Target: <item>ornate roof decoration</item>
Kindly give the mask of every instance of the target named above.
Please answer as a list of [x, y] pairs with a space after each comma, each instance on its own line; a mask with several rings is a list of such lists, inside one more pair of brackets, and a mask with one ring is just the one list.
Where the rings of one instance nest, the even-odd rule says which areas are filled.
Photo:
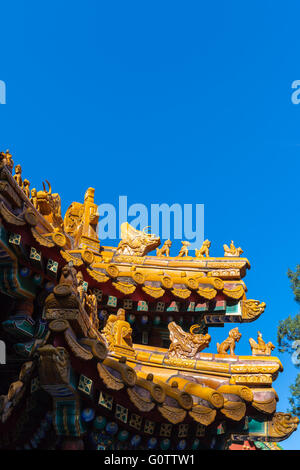
[[[251, 356], [238, 355], [241, 334], [235, 325], [221, 344], [216, 344], [207, 329], [212, 326], [255, 321], [264, 311], [266, 303], [246, 298], [247, 289], [243, 280], [250, 265], [241, 248], [224, 244], [224, 257], [212, 257], [212, 243], [207, 239], [193, 257], [185, 239], [177, 256], [171, 256], [172, 243], [167, 239], [159, 249], [160, 238], [144, 230], [138, 231], [125, 222], [122, 227], [122, 240], [117, 247], [102, 246], [97, 234], [98, 213], [93, 188], [87, 188], [83, 203], [73, 202], [62, 219], [60, 195], [52, 192], [51, 183], [43, 184], [43, 190], [29, 189], [31, 183], [23, 177], [20, 165], [15, 167], [11, 155], [7, 152], [0, 155], [0, 294], [3, 306], [1, 331], [9, 345], [10, 365], [7, 386], [0, 396], [0, 448], [30, 448], [56, 442], [56, 436], [62, 436], [63, 448], [75, 446], [83, 448], [83, 437], [88, 435], [92, 446], [99, 449], [120, 448], [193, 448], [210, 445], [212, 436], [221, 436], [224, 448], [234, 441], [276, 442], [286, 439], [297, 427], [299, 419], [276, 410], [278, 398], [273, 384], [282, 368], [280, 360], [272, 356], [273, 344], [264, 342], [259, 331], [257, 342], [250, 338]], [[30, 411], [35, 406], [37, 417], [30, 422]], [[149, 253], [156, 248], [156, 256]]]

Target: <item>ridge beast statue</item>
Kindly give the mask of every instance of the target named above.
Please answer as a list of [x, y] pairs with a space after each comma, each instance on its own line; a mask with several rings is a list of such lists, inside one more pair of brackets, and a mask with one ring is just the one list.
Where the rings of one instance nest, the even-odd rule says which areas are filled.
[[185, 332], [181, 327], [174, 322], [170, 322], [168, 326], [170, 333], [170, 338], [171, 344], [169, 348], [168, 353], [169, 357], [186, 358], [194, 358], [196, 354], [204, 349], [209, 345], [211, 338], [210, 334], [201, 335], [203, 334], [195, 334], [194, 330], [199, 328], [199, 325], [195, 325], [191, 326], [189, 333]]
[[12, 171], [14, 166], [14, 162], [10, 153], [9, 150], [6, 150], [6, 152], [0, 152], [0, 169], [4, 167], [6, 165], [9, 169], [11, 173]]
[[233, 241], [231, 239], [231, 243], [229, 248], [227, 244], [225, 244], [223, 245], [224, 251], [224, 256], [228, 257], [229, 256], [239, 257], [243, 252], [243, 251], [240, 247], [236, 248]]
[[270, 356], [273, 349], [274, 351], [275, 347], [272, 342], [265, 343], [265, 341], [263, 340], [261, 332], [258, 331], [258, 337], [257, 342], [252, 338], [249, 339], [250, 347], [251, 345], [252, 355], [257, 355]]
[[39, 365], [40, 379], [42, 387], [46, 389], [52, 391], [51, 385], [62, 384], [69, 384], [69, 355], [67, 351], [64, 347], [54, 347], [51, 343], [39, 348], [38, 352], [39, 356]]
[[171, 256], [170, 255], [170, 248], [172, 244], [172, 241], [168, 240], [166, 240], [161, 248], [157, 248], [156, 250], [156, 254], [159, 258], [160, 257], [164, 255], [167, 257]]
[[134, 228], [127, 222], [126, 222], [121, 225], [121, 240], [116, 250], [116, 254], [125, 255], [130, 255], [145, 256], [149, 252], [157, 248], [160, 244], [160, 237], [150, 233], [145, 233], [146, 227], [141, 231]]
[[63, 220], [61, 214], [61, 199], [58, 193], [54, 193], [53, 195], [51, 185], [46, 179], [46, 183], [48, 184], [48, 189], [47, 191], [45, 185], [43, 181], [43, 190], [37, 192], [35, 198], [36, 196], [35, 204], [36, 202], [37, 209], [52, 226], [56, 229], [63, 231]]
[[190, 246], [190, 242], [186, 241], [181, 241], [182, 245], [182, 246], [178, 255], [178, 257], [188, 256], [188, 246]]
[[224, 340], [221, 344], [217, 343], [217, 348], [218, 354], [226, 354], [229, 350], [229, 355], [233, 356], [235, 355], [234, 351], [235, 351], [236, 342], [238, 342], [242, 336], [238, 329], [238, 327], [236, 327], [229, 331], [229, 335], [227, 339]]
[[203, 258], [204, 256], [209, 257], [209, 251], [211, 244], [212, 243], [208, 240], [205, 240], [202, 245], [200, 249], [196, 249], [195, 252], [196, 257], [199, 258]]
[[132, 329], [130, 325], [125, 318], [125, 310], [121, 308], [117, 310], [117, 314], [111, 314], [108, 318], [105, 326], [101, 332], [104, 337], [107, 344], [109, 350], [114, 351], [121, 350], [126, 352], [130, 351], [134, 351], [132, 343]]

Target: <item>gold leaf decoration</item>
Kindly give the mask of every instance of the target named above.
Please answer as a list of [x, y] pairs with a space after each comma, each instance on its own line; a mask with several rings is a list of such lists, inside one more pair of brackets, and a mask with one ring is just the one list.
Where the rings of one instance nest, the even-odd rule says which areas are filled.
[[82, 259], [77, 258], [72, 256], [68, 251], [60, 250], [60, 253], [63, 258], [68, 262], [72, 261], [73, 265], [75, 266], [79, 266], [83, 265], [83, 263]]
[[177, 408], [170, 406], [163, 405], [158, 407], [159, 412], [161, 413], [163, 417], [173, 424], [177, 424], [181, 422], [185, 419], [187, 412], [181, 408]]
[[69, 328], [67, 331], [66, 329], [64, 335], [68, 345], [76, 357], [78, 357], [81, 359], [86, 360], [90, 360], [93, 358], [93, 354], [88, 350], [79, 344], [76, 339], [71, 332]]
[[252, 406], [258, 410], [266, 413], [271, 414], [276, 410], [276, 399], [277, 398], [273, 397], [267, 401], [261, 401], [255, 400], [252, 402]]
[[126, 295], [131, 294], [136, 290], [136, 286], [132, 284], [121, 282], [112, 282], [113, 286], [118, 290]]
[[51, 247], [55, 246], [54, 242], [41, 234], [33, 227], [31, 227], [31, 231], [33, 236], [38, 243], [42, 246]]
[[220, 410], [225, 416], [234, 421], [239, 421], [245, 416], [246, 410], [246, 406], [244, 402], [242, 401], [237, 401], [233, 402], [228, 400], [224, 397], [224, 407]]
[[143, 286], [142, 289], [149, 295], [154, 298], [158, 298], [163, 296], [165, 292], [165, 290], [159, 287], [147, 286]]
[[156, 404], [142, 397], [132, 388], [127, 388], [127, 392], [132, 402], [140, 411], [144, 412], [148, 412], [152, 410]]
[[191, 295], [191, 291], [188, 289], [173, 288], [171, 292], [177, 297], [184, 299], [186, 299]]
[[111, 374], [107, 369], [107, 368], [100, 363], [97, 364], [97, 369], [100, 377], [103, 381], [107, 388], [114, 390], [120, 390], [124, 387], [124, 383], [119, 379]]
[[223, 293], [230, 298], [239, 299], [244, 295], [244, 289], [242, 285], [239, 285], [232, 289], [225, 288], [223, 289]]
[[103, 283], [108, 281], [109, 279], [110, 278], [101, 272], [95, 270], [87, 269], [88, 274], [98, 282]]
[[198, 294], [202, 297], [209, 300], [213, 299], [216, 296], [217, 292], [215, 289], [211, 288], [205, 288], [199, 287], [199, 288], [197, 291]]
[[205, 426], [207, 426], [211, 424], [215, 419], [216, 415], [216, 410], [211, 408], [206, 407], [202, 405], [195, 405], [189, 413], [189, 414], [196, 422], [200, 423]]

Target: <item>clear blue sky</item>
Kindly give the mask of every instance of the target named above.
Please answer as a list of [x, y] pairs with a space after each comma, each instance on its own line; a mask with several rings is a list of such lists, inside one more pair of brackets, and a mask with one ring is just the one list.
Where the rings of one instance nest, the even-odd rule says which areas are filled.
[[[249, 291], [248, 297], [267, 302], [266, 312], [257, 322], [240, 327], [243, 336], [238, 346], [238, 354], [250, 353], [248, 338], [262, 331], [266, 340], [276, 343], [276, 328], [280, 319], [298, 311], [285, 272], [300, 262], [299, 227], [300, 105], [291, 104], [292, 82], [300, 78], [299, 2], [291, 0], [287, 3], [272, 0], [256, 1], [171, 2], [112, 1], [13, 1], [1, 3], [0, 78], [7, 84], [7, 105], [0, 105], [0, 149], [11, 149], [15, 163], [21, 163], [24, 176], [37, 188], [46, 177], [62, 198], [63, 210], [74, 200], [81, 201], [88, 186], [96, 187], [96, 202], [116, 202], [119, 195], [127, 195], [130, 203], [205, 203], [205, 236], [212, 241], [211, 255], [222, 256], [222, 245], [232, 239], [242, 247], [252, 266], [246, 280]], [[280, 398], [277, 409], [284, 412], [288, 406], [289, 385], [297, 373], [288, 356], [279, 355], [286, 369], [274, 384]], [[282, 444], [287, 449], [300, 449], [300, 431]], [[228, 328], [211, 331], [213, 344], [226, 336]]]

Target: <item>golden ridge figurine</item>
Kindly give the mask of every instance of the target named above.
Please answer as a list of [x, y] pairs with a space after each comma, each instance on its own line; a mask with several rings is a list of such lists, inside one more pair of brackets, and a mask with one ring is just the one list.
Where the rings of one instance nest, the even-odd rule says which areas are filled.
[[211, 336], [208, 334], [203, 335], [201, 334], [195, 334], [194, 330], [199, 328], [199, 325], [195, 325], [191, 326], [189, 333], [185, 332], [181, 327], [174, 322], [168, 323], [168, 328], [170, 332], [170, 338], [171, 344], [169, 348], [168, 353], [169, 357], [186, 358], [194, 358], [196, 354], [206, 348], [209, 344], [211, 340]]
[[275, 347], [272, 343], [272, 342], [265, 343], [265, 341], [263, 340], [261, 332], [258, 331], [258, 335], [257, 344], [254, 339], [250, 338], [249, 341], [251, 347], [252, 353], [252, 355], [257, 356], [261, 355], [266, 356], [270, 356], [273, 349], [274, 351]]
[[224, 251], [224, 256], [230, 256], [239, 257], [243, 252], [243, 250], [239, 247], [240, 248], [236, 248], [233, 241], [231, 239], [231, 243], [229, 248], [226, 244], [223, 245]]
[[229, 331], [229, 335], [227, 339], [222, 342], [221, 344], [217, 343], [217, 348], [218, 354], [226, 354], [229, 350], [229, 355], [233, 356], [235, 355], [234, 351], [235, 351], [236, 342], [238, 342], [242, 336], [238, 329], [238, 327], [236, 327]]
[[38, 210], [37, 196], [37, 192], [36, 188], [33, 188], [31, 191], [31, 196], [30, 200], [34, 207]]
[[22, 173], [21, 164], [20, 166], [19, 164], [15, 166], [15, 175], [13, 175], [13, 177], [17, 184], [22, 188], [23, 188]]
[[159, 258], [160, 257], [164, 255], [167, 257], [171, 256], [170, 255], [170, 248], [172, 244], [173, 243], [169, 240], [166, 240], [161, 248], [157, 248], [156, 250], [156, 254]]
[[90, 291], [87, 295], [86, 293], [85, 302], [85, 308], [89, 316], [91, 323], [96, 330], [100, 329], [99, 328], [99, 322], [97, 304], [97, 299], [95, 295], [94, 295], [92, 291]]
[[79, 296], [80, 300], [83, 304], [84, 307], [85, 294], [85, 291], [83, 283], [84, 281], [83, 275], [81, 271], [78, 271], [76, 275], [77, 283], [77, 292]]
[[157, 248], [160, 244], [160, 237], [145, 232], [146, 227], [141, 231], [138, 230], [131, 226], [128, 222], [124, 222], [121, 226], [121, 240], [117, 248], [116, 253], [124, 255], [130, 255], [145, 256], [149, 252]]
[[101, 332], [105, 339], [107, 343], [109, 350], [114, 351], [121, 351], [128, 352], [133, 351], [132, 344], [132, 329], [130, 325], [125, 318], [125, 311], [123, 308], [119, 308], [116, 315], [112, 313], [108, 318], [105, 326]]
[[47, 191], [43, 181], [43, 190], [36, 193], [36, 199], [35, 201], [37, 205], [37, 209], [52, 226], [55, 229], [63, 230], [63, 220], [61, 214], [61, 200], [59, 194], [55, 193], [53, 195], [51, 185], [46, 179], [48, 185], [48, 189]]
[[188, 256], [188, 246], [190, 246], [190, 242], [186, 241], [181, 241], [182, 245], [183, 245], [179, 252], [178, 257]]
[[25, 179], [24, 178], [23, 185], [23, 190], [27, 197], [30, 198], [30, 191], [29, 186], [30, 188], [30, 184], [29, 180]]
[[14, 162], [12, 158], [12, 156], [9, 151], [10, 150], [6, 150], [6, 152], [0, 152], [0, 160], [2, 165], [7, 165], [10, 171], [12, 172], [14, 166]]
[[209, 251], [211, 244], [212, 243], [208, 240], [205, 240], [202, 245], [200, 249], [196, 249], [195, 252], [196, 257], [199, 258], [203, 258], [204, 256], [209, 257]]

